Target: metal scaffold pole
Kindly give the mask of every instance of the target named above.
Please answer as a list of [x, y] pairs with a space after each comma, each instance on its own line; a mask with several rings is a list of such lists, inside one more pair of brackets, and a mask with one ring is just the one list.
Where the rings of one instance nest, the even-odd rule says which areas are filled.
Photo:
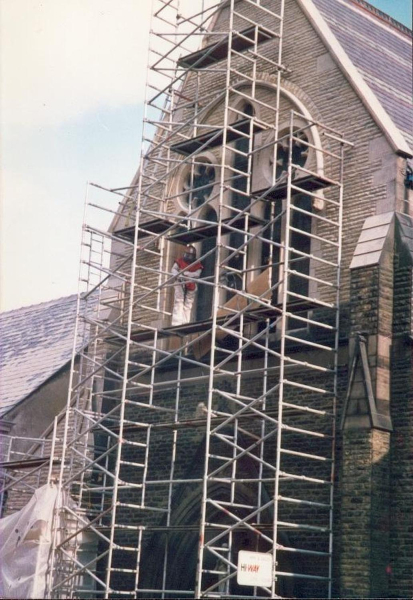
[[[172, 598], [268, 598], [291, 597], [296, 586], [305, 586], [309, 597], [331, 597], [334, 466], [344, 150], [347, 144], [339, 133], [298, 110], [283, 89], [283, 57], [285, 1], [240, 0], [189, 2], [174, 0], [153, 0], [146, 103], [139, 172], [130, 186], [111, 188], [89, 183], [86, 203], [77, 323], [68, 401], [64, 418], [56, 419], [48, 477], [57, 477], [54, 460], [60, 459], [59, 493], [47, 594], [54, 598]], [[181, 292], [187, 316], [178, 322], [177, 300]], [[254, 560], [262, 561], [264, 576], [254, 570]], [[193, 263], [184, 257], [190, 250], [197, 256]]]

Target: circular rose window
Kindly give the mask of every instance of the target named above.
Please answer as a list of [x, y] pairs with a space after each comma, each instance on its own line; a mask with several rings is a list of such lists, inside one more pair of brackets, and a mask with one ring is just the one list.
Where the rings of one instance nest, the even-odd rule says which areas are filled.
[[215, 182], [216, 176], [215, 168], [208, 159], [198, 159], [195, 163], [187, 165], [182, 176], [181, 182], [181, 188], [184, 193], [180, 195], [181, 202], [188, 210], [193, 210], [203, 205], [211, 196]]
[[[293, 166], [303, 167], [307, 161], [309, 152], [308, 138], [305, 132], [298, 128], [294, 133], [294, 136], [299, 139], [293, 139], [292, 156], [292, 162]], [[278, 144], [277, 150], [276, 173], [276, 177], [277, 181], [281, 177], [286, 174], [288, 168], [289, 148], [289, 129], [286, 129], [280, 132], [279, 138], [283, 138]], [[271, 170], [273, 166], [273, 156], [270, 155]]]

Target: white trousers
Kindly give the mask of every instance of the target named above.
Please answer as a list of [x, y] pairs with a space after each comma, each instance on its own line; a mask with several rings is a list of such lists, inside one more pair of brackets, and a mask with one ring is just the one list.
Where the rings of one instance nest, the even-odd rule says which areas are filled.
[[186, 324], [191, 322], [191, 314], [196, 292], [196, 290], [187, 290], [183, 284], [179, 284], [174, 286], [174, 303], [172, 317], [172, 326]]

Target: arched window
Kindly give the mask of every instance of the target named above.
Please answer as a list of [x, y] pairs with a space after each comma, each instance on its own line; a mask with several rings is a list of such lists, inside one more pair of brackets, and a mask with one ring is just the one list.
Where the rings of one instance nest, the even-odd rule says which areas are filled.
[[[202, 487], [177, 486], [172, 502], [172, 510], [171, 521], [175, 527], [167, 537], [162, 532], [152, 533], [150, 526], [143, 539], [143, 546], [140, 583], [141, 588], [157, 589], [161, 587], [164, 575], [163, 570], [165, 555], [165, 540], [168, 539], [168, 568], [166, 574], [165, 588], [175, 590], [189, 590], [195, 587], [199, 537], [199, 526], [202, 502]], [[244, 532], [239, 530], [233, 533], [230, 560], [236, 564], [239, 550], [247, 550], [267, 552], [271, 546], [261, 537], [246, 528]], [[191, 477], [202, 477], [205, 438], [197, 448], [190, 445], [188, 455], [192, 458], [189, 470]], [[257, 501], [253, 486], [238, 481], [235, 487], [235, 502], [242, 506], [254, 505]], [[280, 552], [278, 556], [278, 570], [286, 572], [299, 572], [303, 570], [300, 555]], [[277, 593], [284, 598], [298, 597], [299, 582], [289, 577], [280, 579], [277, 583]], [[204, 568], [211, 570], [204, 577], [204, 587], [215, 584], [218, 579], [217, 559], [207, 551], [204, 558]], [[212, 522], [221, 523], [223, 528], [233, 525], [233, 521], [228, 518], [225, 513], [212, 505], [208, 505], [207, 518]], [[253, 587], [238, 586], [236, 577], [231, 577], [227, 591], [237, 597], [255, 596]], [[209, 491], [217, 500], [228, 501], [228, 485], [217, 482], [209, 484]], [[244, 472], [254, 478], [257, 472], [254, 461], [246, 454], [239, 463]], [[279, 535], [280, 542], [287, 547], [292, 546], [287, 532], [281, 531]], [[262, 513], [264, 522], [271, 523], [273, 519], [272, 506]], [[216, 530], [207, 527], [207, 540], [216, 535]], [[247, 516], [247, 509], [238, 508], [239, 519]], [[240, 441], [242, 447], [247, 447], [247, 441]], [[264, 487], [264, 499], [270, 499]], [[169, 597], [181, 597], [178, 593]]]
[[[211, 284], [213, 283], [215, 263], [215, 252], [211, 252], [202, 262], [203, 266], [202, 279], [199, 280], [198, 287], [196, 314], [196, 321], [201, 321], [211, 317], [213, 296], [213, 288]], [[215, 248], [216, 248], [216, 237], [207, 237], [201, 242], [200, 256], [203, 256]], [[208, 206], [202, 215], [202, 219], [211, 222], [217, 222], [217, 213], [212, 207]]]
[[[231, 200], [231, 205], [239, 210], [243, 210], [250, 204], [250, 200], [246, 194], [248, 185], [249, 165], [248, 154], [250, 150], [250, 136], [245, 136], [236, 140], [234, 144], [234, 157], [233, 164], [234, 170], [231, 185], [232, 189]], [[244, 234], [241, 232], [232, 232], [229, 237], [229, 242], [230, 252], [242, 246], [244, 242]], [[239, 253], [234, 255], [228, 262], [229, 266], [234, 269], [241, 270], [243, 262], [243, 254]], [[246, 103], [241, 110], [243, 114], [238, 116], [238, 119], [250, 118], [254, 116], [254, 108], [251, 103]], [[241, 278], [236, 275], [232, 275], [231, 282], [227, 284], [235, 289], [239, 289], [241, 284]], [[231, 297], [233, 293], [227, 292], [227, 300]], [[244, 176], [238, 172], [245, 173]]]
[[[309, 281], [307, 277], [310, 273], [311, 239], [310, 235], [312, 226], [312, 198], [304, 194], [298, 194], [292, 197], [291, 225], [290, 246], [290, 268], [298, 273], [290, 275], [288, 288], [291, 292], [305, 296], [309, 295]], [[282, 229], [284, 225], [284, 218], [282, 214], [282, 204], [280, 200], [275, 203], [267, 202], [264, 211], [264, 220], [271, 223], [264, 231], [261, 255], [261, 262], [263, 270], [270, 264], [272, 268], [272, 287], [279, 281], [281, 253], [279, 244], [282, 244]], [[277, 305], [280, 301], [279, 290], [275, 286], [272, 296], [272, 302]], [[302, 327], [299, 321], [290, 320], [289, 328], [294, 329]], [[293, 296], [289, 300], [294, 301]]]
[[[269, 266], [272, 272], [271, 279], [271, 285], [276, 286], [279, 280], [280, 262], [280, 258], [281, 254], [279, 245], [281, 241], [282, 221], [282, 205], [281, 201], [274, 203], [266, 200], [263, 216], [265, 223], [269, 224], [265, 229], [263, 233], [263, 239], [261, 247], [261, 259], [262, 271]], [[278, 304], [278, 290], [275, 286], [272, 292], [272, 303]], [[275, 241], [275, 244], [270, 243]]]
[[[288, 291], [305, 296], [309, 295], [309, 285], [311, 242], [310, 236], [312, 225], [312, 198], [304, 194], [300, 194], [292, 190], [292, 204], [290, 224], [291, 228], [290, 241], [290, 261], [289, 268], [297, 272], [289, 275]], [[284, 241], [285, 217], [285, 206], [286, 200], [281, 197], [273, 200], [269, 198], [264, 201], [263, 218], [269, 224], [263, 232], [263, 240], [261, 246], [261, 264], [263, 269], [271, 264], [272, 274], [271, 280], [274, 287], [272, 295], [272, 302], [277, 305], [281, 300], [280, 291], [276, 285], [280, 278], [283, 255], [279, 247]], [[273, 171], [274, 161], [273, 152], [271, 146], [267, 152], [267, 159], [260, 162], [260, 168], [265, 170], [265, 175], [262, 181], [262, 185], [267, 180], [268, 188], [275, 183], [284, 187], [286, 183], [289, 154], [289, 139], [290, 127], [281, 127], [278, 138], [275, 177], [275, 182], [268, 175], [268, 166]], [[307, 163], [309, 155], [308, 136], [303, 122], [303, 127], [296, 127], [294, 131], [294, 138], [292, 147], [293, 183], [296, 176], [303, 176], [298, 167], [304, 167]], [[302, 328], [302, 322], [290, 318], [288, 328], [293, 329]], [[294, 301], [294, 297], [290, 296], [288, 301]], [[261, 192], [266, 191], [264, 186]]]
[[[297, 139], [293, 140], [292, 155], [292, 164], [300, 166], [304, 166], [307, 161], [309, 152], [308, 139], [305, 131], [295, 128], [294, 135]], [[290, 128], [285, 128], [280, 132], [279, 137], [280, 141], [277, 148], [277, 156], [276, 179], [278, 180], [283, 174], [286, 176], [288, 167], [289, 149], [289, 145], [288, 136], [290, 132]]]
[[204, 157], [199, 157], [192, 163], [188, 163], [183, 170], [180, 180], [179, 198], [181, 206], [187, 210], [191, 211], [203, 205], [211, 196], [216, 179], [216, 171], [214, 166], [208, 158]]
[[[311, 249], [311, 237], [307, 234], [311, 234], [312, 224], [312, 218], [310, 214], [305, 213], [312, 213], [312, 201], [311, 197], [303, 194], [297, 194], [292, 200], [294, 208], [292, 209], [291, 222], [292, 229], [290, 237], [290, 268], [298, 273], [296, 274], [290, 273], [288, 291], [304, 296], [309, 296], [309, 291], [310, 259]], [[298, 329], [303, 327], [303, 323], [296, 319], [291, 318], [288, 322], [288, 329]], [[292, 295], [289, 299], [293, 302], [297, 299]]]

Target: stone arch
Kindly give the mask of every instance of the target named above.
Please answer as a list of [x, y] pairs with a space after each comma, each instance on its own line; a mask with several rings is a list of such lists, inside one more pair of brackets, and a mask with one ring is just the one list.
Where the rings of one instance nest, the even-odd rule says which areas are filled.
[[[171, 524], [173, 531], [168, 538], [168, 552], [167, 589], [184, 590], [194, 589], [198, 556], [199, 526], [202, 501], [202, 487], [200, 484], [189, 493], [182, 488], [174, 497]], [[148, 589], [159, 589], [163, 571], [163, 558], [165, 550], [165, 536], [154, 535], [147, 545], [149, 552], [144, 552], [149, 558], [147, 563], [143, 561], [141, 569], [143, 581], [139, 586]], [[246, 531], [234, 538], [232, 561], [237, 563], [237, 553], [241, 548], [255, 551], [269, 551], [269, 546], [260, 541], [257, 547], [257, 535]], [[193, 479], [202, 477], [204, 460], [205, 438], [200, 442], [190, 475]], [[300, 573], [299, 560], [296, 556], [292, 558], [288, 553], [280, 553], [278, 559], [278, 570], [294, 572], [293, 561], [296, 567], [296, 571]], [[236, 503], [250, 505], [255, 500], [249, 485], [237, 484]], [[295, 597], [295, 586], [293, 578], [281, 578], [277, 592], [283, 597]], [[226, 498], [229, 489], [223, 483], [215, 483], [209, 488], [216, 498]], [[253, 594], [253, 588], [239, 587], [234, 579], [230, 592], [247, 597]], [[242, 461], [242, 468], [257, 476], [255, 465], [251, 459], [245, 458]], [[273, 510], [263, 511], [263, 521], [270, 523], [273, 519]], [[290, 546], [287, 534], [281, 532], [279, 541], [285, 546]], [[214, 569], [214, 557], [211, 556], [206, 568]], [[211, 576], [210, 586], [217, 581], [216, 576]], [[269, 498], [264, 492], [264, 503], [268, 502]], [[218, 519], [218, 509], [213, 518]]]
[[[298, 112], [308, 119], [322, 121], [322, 115], [312, 100], [301, 88], [291, 81], [284, 80], [280, 92], [281, 97], [288, 100]], [[272, 89], [276, 94], [277, 82], [277, 76], [266, 72], [258, 72], [256, 75], [257, 85]], [[216, 110], [223, 103], [226, 93], [222, 93], [216, 100], [212, 107], [206, 112], [203, 118], [203, 122], [207, 123]], [[315, 152], [316, 169], [318, 174], [324, 175], [324, 158], [322, 152]], [[322, 147], [321, 137], [315, 124], [310, 129], [312, 140], [315, 146], [321, 149]], [[243, 81], [234, 83], [233, 88], [236, 90], [242, 88], [250, 87]], [[256, 116], [260, 118], [259, 105], [256, 105], [257, 112]], [[239, 98], [238, 102], [246, 101], [246, 99]], [[322, 189], [319, 196], [323, 196]]]
[[[231, 109], [235, 109], [230, 119], [231, 123], [232, 122], [246, 118], [238, 113], [244, 111], [246, 116], [253, 116], [259, 119], [260, 113], [260, 106], [255, 103], [253, 99], [246, 98], [242, 96], [233, 95], [230, 99], [230, 116], [231, 114]], [[252, 114], [245, 108], [249, 106], [253, 107]], [[244, 87], [249, 87], [248, 85]], [[238, 110], [239, 112], [234, 112]]]

